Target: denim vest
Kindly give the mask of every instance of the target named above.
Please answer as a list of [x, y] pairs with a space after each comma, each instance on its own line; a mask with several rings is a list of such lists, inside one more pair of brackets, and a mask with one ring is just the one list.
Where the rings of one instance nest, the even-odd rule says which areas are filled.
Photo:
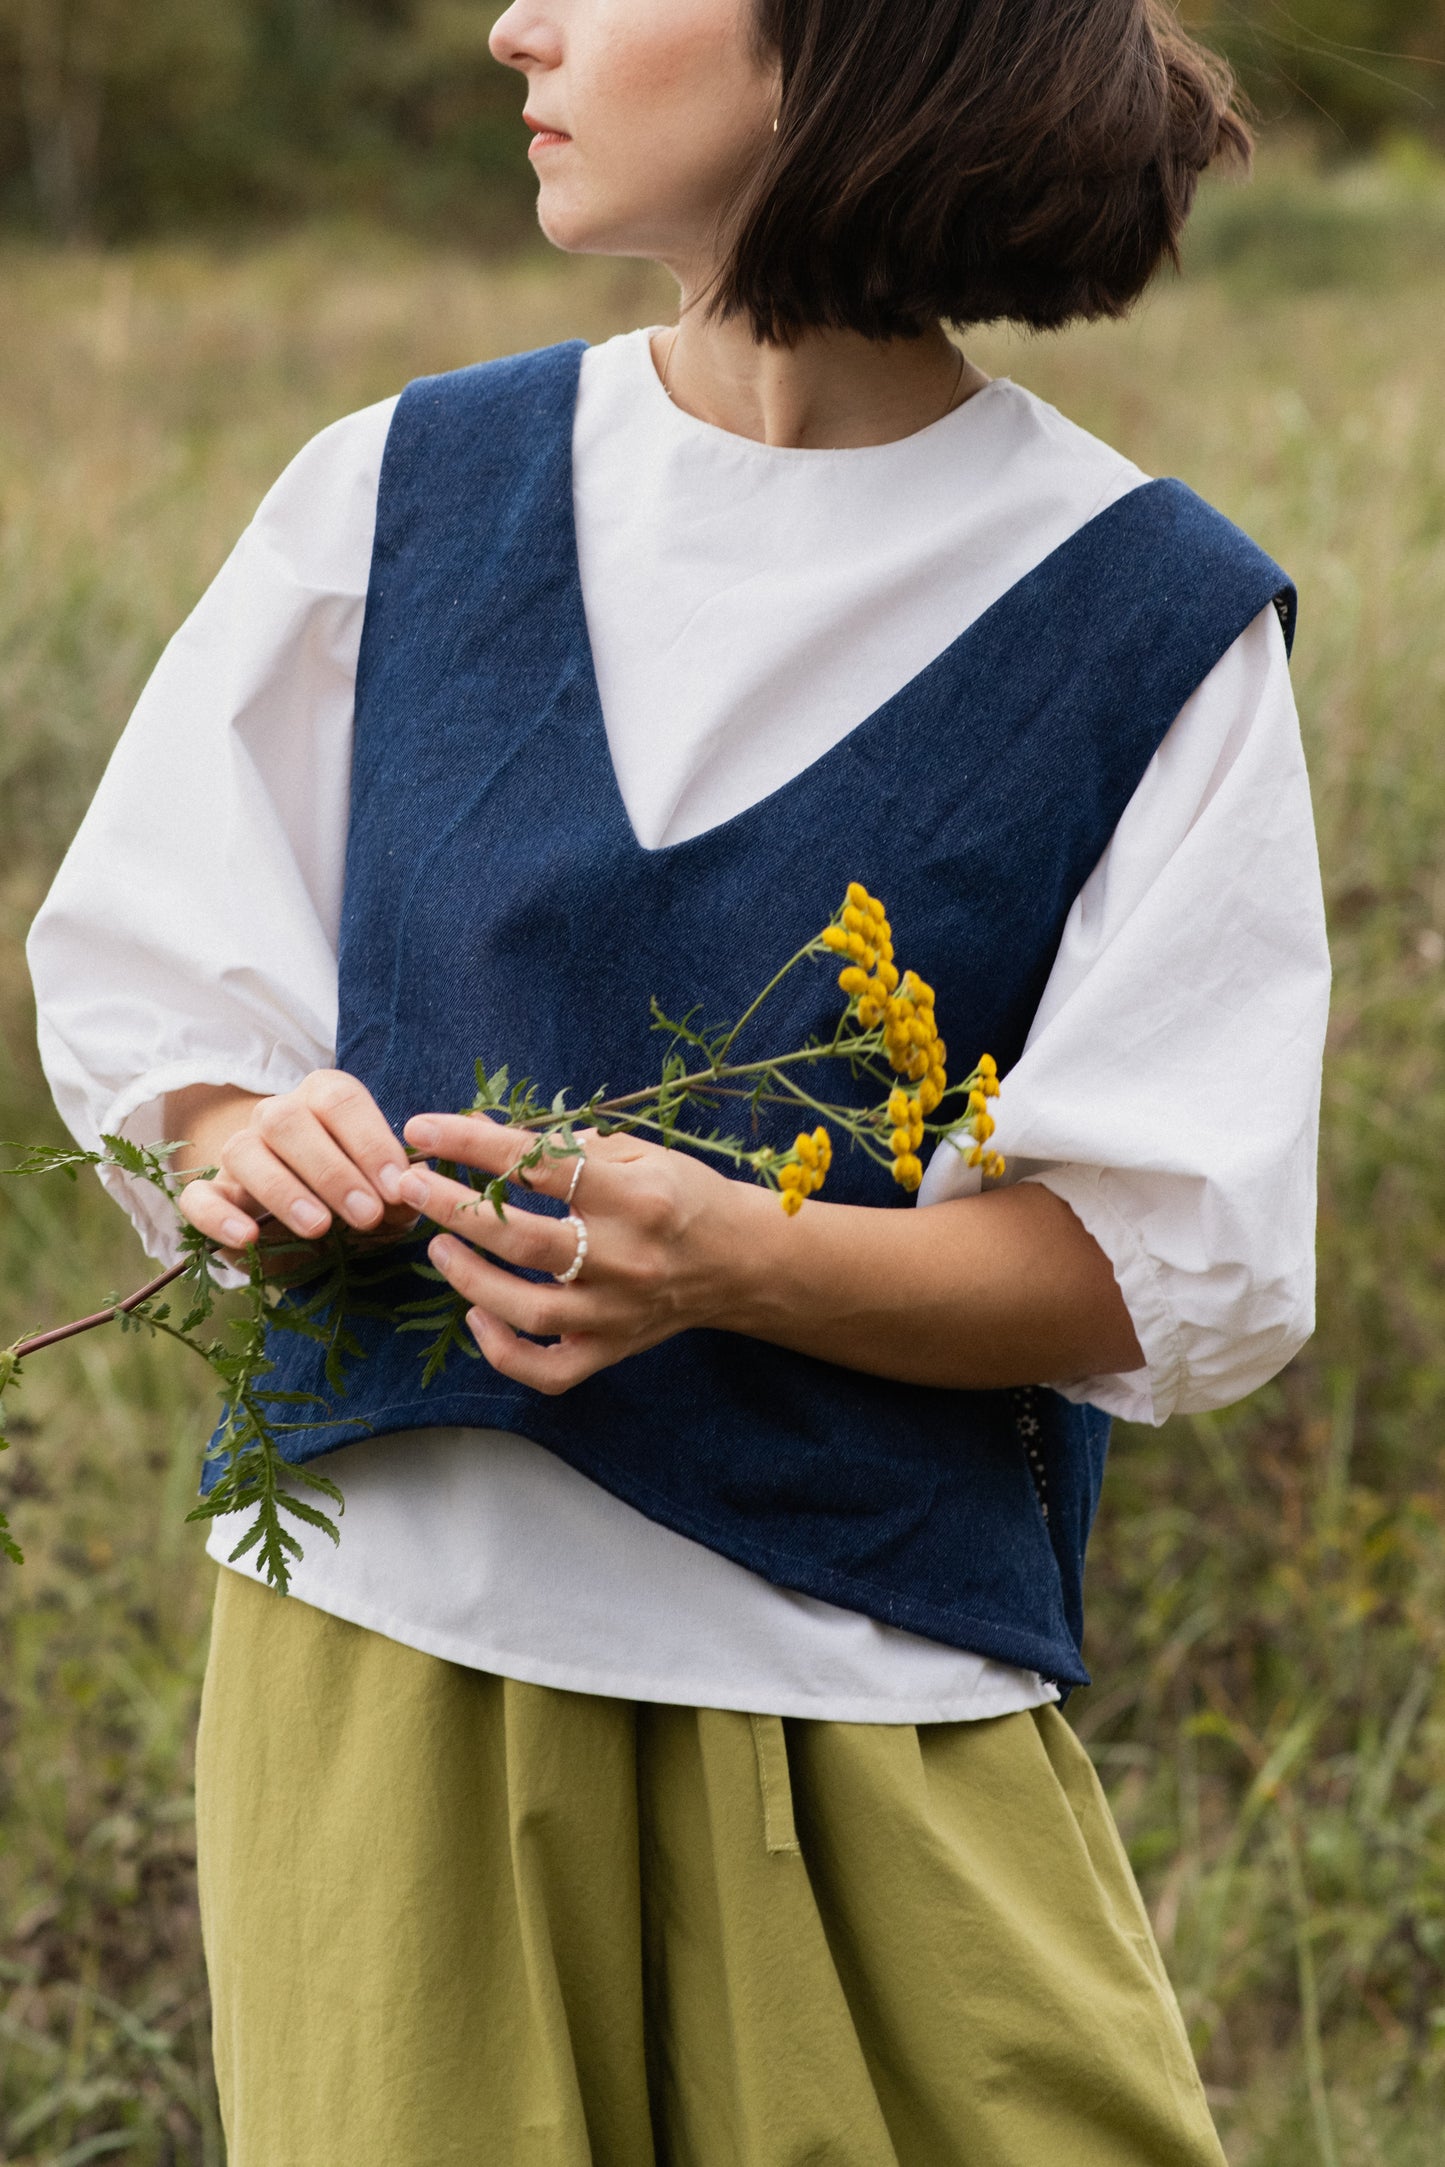
[[[932, 983], [955, 1074], [991, 1050], [1004, 1077], [1021, 1052], [1070, 909], [1178, 710], [1234, 639], [1273, 600], [1290, 628], [1294, 596], [1284, 575], [1251, 541], [1176, 481], [1145, 484], [1088, 522], [825, 755], [753, 806], [690, 840], [649, 850], [635, 840], [611, 764], [585, 623], [572, 510], [571, 442], [581, 344], [574, 343], [411, 384], [399, 403], [386, 448], [361, 652], [341, 946], [338, 1065], [366, 1082], [390, 1121], [471, 1101], [474, 1058], [577, 1097], [641, 1087], [659, 1072], [648, 1001], [719, 1024], [738, 1016], [778, 963], [824, 925], [854, 878], [886, 900], [900, 959]], [[1083, 1682], [1081, 1568], [1105, 1459], [1108, 1417], [1048, 1391], [970, 1391], [900, 1383], [715, 1330], [691, 1330], [548, 1398], [459, 1353], [423, 1388], [418, 1338], [360, 1314], [345, 1398], [327, 1392], [319, 1347], [290, 1333], [272, 1333], [276, 1388], [322, 1394], [329, 1407], [286, 1448], [299, 1461], [371, 1434], [437, 1424], [505, 1429], [537, 1441], [647, 1515], [785, 1586], [1072, 1685]], [[795, 971], [735, 1052], [738, 1059], [833, 1030], [841, 1000], [832, 971], [820, 964]], [[915, 1208], [882, 1168], [840, 1147], [825, 1196], [882, 1210]], [[384, 1303], [426, 1291], [402, 1270]]]

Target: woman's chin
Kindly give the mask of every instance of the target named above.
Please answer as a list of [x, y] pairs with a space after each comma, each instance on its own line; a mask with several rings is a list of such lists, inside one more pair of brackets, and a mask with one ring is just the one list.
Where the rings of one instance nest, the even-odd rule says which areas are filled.
[[563, 252], [642, 256], [651, 254], [639, 230], [638, 221], [604, 213], [594, 206], [567, 199], [560, 190], [552, 190], [544, 181], [537, 200], [537, 225], [548, 242]]
[[589, 216], [586, 208], [568, 200], [562, 191], [549, 188], [544, 181], [539, 193], [537, 208], [538, 225], [547, 241], [565, 252], [584, 252], [596, 248], [599, 223], [595, 216]]

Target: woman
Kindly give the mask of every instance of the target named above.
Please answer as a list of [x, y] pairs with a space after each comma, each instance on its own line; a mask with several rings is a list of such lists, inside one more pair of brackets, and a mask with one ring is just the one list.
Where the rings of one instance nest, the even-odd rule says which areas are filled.
[[[655, 259], [679, 282], [679, 323], [434, 379], [325, 431], [286, 472], [150, 684], [31, 939], [48, 1073], [74, 1132], [193, 1139], [187, 1217], [233, 1251], [271, 1214], [296, 1237], [434, 1228], [429, 1257], [466, 1299], [478, 1353], [420, 1392], [413, 1342], [378, 1325], [345, 1404], [303, 1449], [333, 1449], [349, 1507], [338, 1551], [309, 1551], [284, 1602], [240, 1566], [221, 1573], [197, 1767], [202, 1900], [231, 2167], [543, 2162], [1160, 2167], [1222, 2160], [1164, 1969], [1097, 1783], [1055, 1703], [1082, 1681], [1080, 1577], [1108, 1422], [1227, 1404], [1277, 1371], [1310, 1330], [1314, 1130], [1327, 971], [1309, 805], [1285, 660], [1286, 579], [1228, 523], [968, 361], [941, 326], [1004, 317], [1040, 327], [1125, 310], [1175, 244], [1200, 169], [1247, 144], [1221, 72], [1143, 0], [517, 0], [492, 31], [495, 57], [524, 74], [542, 228], [558, 247]], [[434, 1159], [505, 1173], [516, 1145], [496, 1124], [455, 1116], [477, 1054], [576, 1093], [648, 1078], [647, 996], [730, 1017], [856, 879], [881, 895], [963, 1058], [999, 1056], [1001, 1183], [941, 1145], [914, 1204], [845, 1154], [801, 1215], [687, 1154], [612, 1135], [531, 1180], [546, 1192], [480, 1228]], [[786, 1020], [813, 1029], [838, 997], [816, 981]], [[304, 1341], [278, 1350], [287, 1382], [315, 1383]], [[168, 1238], [147, 1195], [126, 1195], [158, 1254]]]

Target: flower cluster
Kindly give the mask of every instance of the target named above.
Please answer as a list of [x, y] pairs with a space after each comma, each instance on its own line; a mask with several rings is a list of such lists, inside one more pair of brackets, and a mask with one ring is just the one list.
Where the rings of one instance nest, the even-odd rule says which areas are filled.
[[893, 1177], [900, 1185], [909, 1190], [917, 1189], [924, 1172], [918, 1154], [924, 1135], [924, 1117], [919, 1098], [896, 1086], [889, 1095], [887, 1114], [891, 1127], [890, 1145], [893, 1156]]
[[999, 1095], [996, 1061], [989, 1053], [981, 1056], [974, 1076], [970, 1081], [967, 1119], [964, 1125], [976, 1140], [968, 1156], [970, 1166], [981, 1166], [986, 1176], [994, 1179], [1005, 1171], [1005, 1159], [998, 1152], [984, 1148], [994, 1132], [995, 1124], [987, 1106], [987, 1100]]
[[823, 945], [848, 959], [837, 981], [864, 1030], [882, 1027], [883, 1048], [893, 1069], [915, 1088], [894, 1087], [887, 1104], [894, 1179], [907, 1190], [917, 1190], [924, 1172], [919, 1154], [926, 1117], [940, 1105], [947, 1087], [946, 1047], [938, 1032], [932, 988], [911, 970], [901, 974], [894, 960], [891, 928], [882, 903], [854, 881], [838, 919], [822, 932]]
[[783, 1210], [791, 1216], [800, 1210], [806, 1197], [820, 1189], [832, 1160], [832, 1146], [828, 1130], [820, 1125], [811, 1132], [798, 1133], [794, 1146], [795, 1159], [780, 1168], [778, 1179]]
[[824, 929], [821, 938], [825, 947], [849, 959], [840, 974], [838, 984], [856, 1007], [859, 1021], [866, 1030], [876, 1027], [883, 1019], [886, 1004], [899, 986], [901, 976], [895, 963], [891, 931], [884, 905], [856, 880], [848, 885], [845, 903], [838, 919]]
[[[883, 903], [857, 881], [849, 884], [844, 907], [820, 935], [822, 946], [844, 960], [837, 982], [861, 1031], [881, 1033], [881, 1049], [900, 1082], [891, 1090], [881, 1122], [886, 1120], [893, 1177], [907, 1191], [916, 1191], [924, 1176], [920, 1152], [928, 1119], [942, 1103], [948, 1090], [947, 1048], [938, 1031], [934, 990], [913, 970], [901, 971], [895, 962], [891, 930]], [[960, 1127], [974, 1139], [968, 1162], [995, 1178], [1005, 1170], [1002, 1156], [986, 1147], [995, 1127], [986, 1102], [998, 1095], [997, 1065], [987, 1053], [962, 1088], [968, 1092], [968, 1112]]]

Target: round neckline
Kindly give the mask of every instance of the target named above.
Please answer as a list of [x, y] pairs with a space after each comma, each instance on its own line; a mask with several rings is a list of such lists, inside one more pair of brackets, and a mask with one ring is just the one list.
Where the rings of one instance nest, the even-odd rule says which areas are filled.
[[654, 335], [670, 327], [656, 323], [623, 335], [624, 341], [634, 348], [634, 365], [645, 373], [655, 405], [670, 419], [680, 436], [702, 443], [710, 443], [770, 462], [847, 461], [900, 453], [904, 448], [936, 439], [940, 432], [960, 427], [965, 416], [997, 389], [1014, 388], [1008, 377], [993, 377], [963, 401], [918, 430], [876, 444], [838, 447], [771, 445], [704, 420], [679, 407], [662, 384], [650, 347]]

